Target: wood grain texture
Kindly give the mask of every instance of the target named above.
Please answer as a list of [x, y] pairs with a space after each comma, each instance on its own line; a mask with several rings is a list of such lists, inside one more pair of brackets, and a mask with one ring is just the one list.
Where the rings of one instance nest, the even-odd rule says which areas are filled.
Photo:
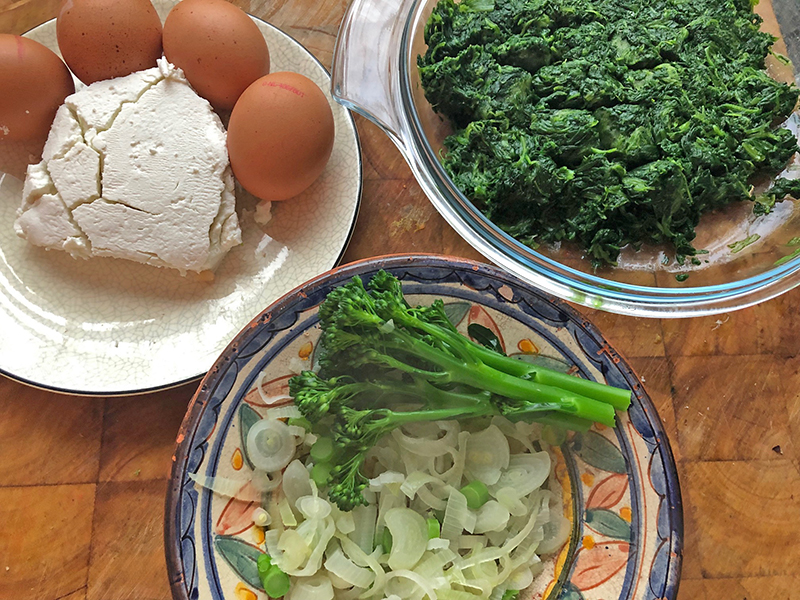
[[[683, 490], [686, 533], [681, 600], [800, 600], [800, 454], [795, 440], [800, 439], [800, 288], [763, 305], [724, 316], [685, 320], [649, 320], [606, 314], [579, 307], [629, 361], [644, 381], [670, 436]], [[90, 399], [61, 396], [31, 389], [0, 376], [0, 599], [73, 600], [167, 600], [170, 596], [164, 567], [162, 532], [163, 501], [175, 433], [194, 386], [126, 399]], [[400, 153], [377, 127], [358, 116], [365, 180], [361, 213], [344, 262], [386, 253], [427, 252], [481, 259], [438, 215], [417, 185]], [[293, 34], [329, 68], [337, 29], [347, 0], [235, 0], [236, 4]], [[60, 0], [0, 0], [0, 32], [21, 33], [56, 14]]]

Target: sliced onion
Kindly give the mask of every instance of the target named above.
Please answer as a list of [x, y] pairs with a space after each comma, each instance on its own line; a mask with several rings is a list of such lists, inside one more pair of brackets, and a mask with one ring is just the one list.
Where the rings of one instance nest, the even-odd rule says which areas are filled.
[[294, 404], [276, 407], [271, 409], [268, 409], [266, 413], [266, 418], [272, 420], [294, 418], [298, 418], [302, 417], [302, 414]]
[[405, 480], [405, 475], [399, 472], [391, 471], [385, 471], [378, 476], [369, 480], [369, 488], [371, 491], [378, 492], [385, 489], [393, 494], [397, 494]]
[[294, 529], [287, 529], [281, 534], [277, 543], [277, 547], [281, 553], [278, 556], [272, 555], [272, 559], [284, 572], [288, 573], [296, 571], [302, 564], [306, 562], [311, 554], [311, 549], [305, 539]]
[[489, 500], [478, 510], [476, 524], [473, 532], [480, 534], [492, 531], [504, 531], [509, 523], [510, 513], [508, 509], [495, 500]]
[[230, 497], [249, 502], [261, 502], [263, 495], [250, 481], [237, 480], [220, 477], [209, 477], [202, 475], [191, 473], [188, 476], [199, 486], [226, 497]]
[[431, 600], [437, 600], [437, 596], [436, 593], [426, 580], [413, 571], [401, 569], [402, 570], [394, 570], [386, 575], [386, 581], [398, 578], [404, 578], [416, 584], [423, 593], [423, 597], [427, 596]]
[[325, 562], [324, 566], [327, 570], [352, 586], [363, 588], [368, 588], [375, 581], [375, 575], [370, 569], [358, 566], [343, 554], [342, 550], [337, 548]]
[[428, 536], [428, 528], [425, 519], [417, 512], [408, 508], [393, 508], [387, 512], [384, 519], [386, 527], [392, 535], [392, 545], [388, 561], [389, 567], [394, 570], [401, 569], [412, 569], [420, 559], [427, 548]]
[[283, 472], [283, 482], [282, 489], [287, 499], [291, 506], [295, 506], [298, 498], [306, 496], [312, 495], [312, 489], [308, 469], [298, 460], [292, 460]]
[[330, 580], [323, 575], [315, 575], [315, 576], [299, 578], [292, 582], [292, 586], [290, 592], [287, 596], [287, 600], [333, 600], [334, 596], [334, 591]]
[[521, 501], [517, 490], [512, 487], [502, 487], [495, 492], [495, 497], [500, 504], [509, 511], [512, 516], [521, 516], [527, 513], [527, 509]]
[[508, 468], [510, 453], [507, 438], [496, 425], [491, 425], [480, 432], [474, 433], [466, 440], [466, 448], [465, 467], [472, 477], [481, 481], [487, 485], [493, 485], [500, 479], [501, 471]]
[[280, 421], [269, 419], [262, 419], [254, 424], [250, 429], [247, 436], [246, 445], [248, 456], [256, 468], [268, 472], [280, 471], [289, 464], [295, 453], [295, 447], [294, 438], [290, 433], [286, 424]]
[[514, 488], [520, 498], [526, 496], [543, 485], [549, 476], [551, 465], [551, 460], [548, 452], [540, 452], [533, 454], [517, 454], [510, 457], [508, 469], [503, 472], [496, 484], [496, 488], [510, 487]]
[[466, 497], [458, 490], [452, 489], [449, 495], [442, 524], [441, 533], [442, 538], [455, 542], [464, 530], [464, 525], [469, 516], [469, 511]]
[[557, 513], [554, 518], [543, 525], [543, 538], [536, 550], [538, 554], [551, 554], [560, 548], [566, 541], [569, 536], [571, 525], [570, 521], [561, 515]]
[[350, 537], [363, 552], [368, 553], [373, 551], [378, 509], [373, 503], [367, 506], [359, 506], [353, 509], [352, 513], [354, 521], [355, 529]]
[[440, 479], [429, 474], [418, 471], [412, 471], [405, 479], [400, 487], [400, 491], [404, 493], [409, 499], [413, 499], [420, 488], [429, 483], [441, 483]]
[[439, 550], [449, 548], [450, 543], [448, 540], [440, 538], [433, 538], [428, 540], [427, 545], [427, 550]]
[[445, 432], [444, 436], [437, 439], [413, 437], [405, 434], [400, 427], [392, 431], [392, 435], [399, 445], [408, 451], [421, 456], [432, 457], [439, 456], [447, 452], [448, 447], [454, 447], [458, 432], [458, 423], [451, 421], [438, 421], [435, 422], [439, 429]]
[[270, 474], [257, 468], [253, 473], [251, 482], [254, 488], [263, 494], [274, 490], [282, 483], [282, 476], [280, 472], [277, 472]]
[[317, 496], [312, 495], [302, 497], [298, 499], [296, 504], [298, 509], [305, 519], [317, 519], [321, 520], [326, 518], [331, 514], [332, 508], [329, 502]]
[[508, 585], [508, 589], [517, 590], [522, 590], [528, 587], [533, 581], [533, 574], [530, 568], [526, 567], [520, 567], [511, 573], [507, 580]]
[[346, 535], [353, 533], [355, 530], [355, 523], [353, 511], [341, 511], [334, 507], [334, 520], [338, 531]]

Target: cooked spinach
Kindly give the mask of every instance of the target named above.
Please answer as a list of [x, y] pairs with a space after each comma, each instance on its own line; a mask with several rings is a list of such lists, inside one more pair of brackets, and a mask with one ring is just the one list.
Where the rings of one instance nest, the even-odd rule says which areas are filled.
[[753, 200], [756, 213], [765, 213], [788, 195], [800, 198], [800, 181], [779, 180], [767, 193], [754, 197], [751, 181], [780, 171], [798, 149], [794, 134], [780, 126], [799, 100], [797, 87], [774, 81], [763, 68], [775, 37], [759, 31], [760, 17], [754, 14], [749, 0], [461, 0], [440, 0], [426, 24], [425, 37], [429, 49], [417, 59], [423, 88], [434, 109], [451, 120], [456, 131], [445, 140], [442, 163], [459, 189], [498, 226], [528, 246], [571, 240], [584, 247], [595, 266], [615, 263], [621, 247], [645, 243], [672, 243], [678, 256], [693, 256], [695, 229], [702, 214], [736, 201]]

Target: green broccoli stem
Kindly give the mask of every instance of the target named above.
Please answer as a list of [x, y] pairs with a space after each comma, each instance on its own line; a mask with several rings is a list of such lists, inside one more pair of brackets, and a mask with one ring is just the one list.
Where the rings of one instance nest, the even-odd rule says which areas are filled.
[[[403, 331], [395, 330], [392, 335], [401, 343], [385, 342], [384, 347], [410, 353], [440, 368], [443, 372], [431, 372], [435, 377], [436, 382], [456, 382], [508, 398], [526, 403], [525, 408], [535, 412], [537, 404], [548, 406], [537, 410], [556, 410], [613, 427], [615, 423], [615, 411], [612, 405], [569, 391], [513, 376], [489, 366], [477, 359], [468, 363], [438, 350]], [[417, 374], [429, 372], [405, 365], [402, 361], [392, 359], [393, 366]]]
[[498, 370], [516, 377], [528, 377], [536, 383], [556, 387], [609, 404], [619, 410], [628, 410], [631, 400], [631, 391], [602, 384], [563, 373], [555, 370], [525, 362], [499, 353], [475, 342], [458, 333], [435, 324], [426, 322], [410, 314], [395, 312], [392, 319], [407, 326], [416, 328], [432, 336], [445, 338], [451, 345], [466, 346], [467, 350], [485, 364]]

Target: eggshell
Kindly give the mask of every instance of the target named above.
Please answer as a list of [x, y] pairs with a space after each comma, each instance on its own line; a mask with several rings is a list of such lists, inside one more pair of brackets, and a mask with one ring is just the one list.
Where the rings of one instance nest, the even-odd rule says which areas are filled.
[[263, 35], [249, 16], [237, 7], [224, 0], [183, 0], [171, 10], [164, 24], [163, 45], [166, 58], [172, 63], [182, 69], [193, 88], [217, 109], [230, 110], [244, 90], [258, 78], [268, 73], [270, 64], [268, 48]]
[[63, 0], [57, 20], [57, 36], [59, 47], [66, 63], [76, 76], [86, 84], [101, 80], [124, 76], [134, 72], [156, 66], [156, 60], [162, 56], [161, 36], [162, 30], [161, 22], [155, 9], [149, 0]]
[[63, 102], [66, 96], [74, 92], [73, 80], [64, 62], [53, 52], [41, 44], [29, 39], [9, 34], [0, 34], [0, 140], [12, 141], [41, 139], [47, 136], [57, 109]]
[[303, 75], [289, 72], [277, 72], [258, 79], [243, 92], [232, 112], [228, 129], [228, 147], [231, 164], [234, 174], [244, 188], [257, 197], [271, 201], [285, 200], [303, 192], [320, 176], [330, 158], [334, 141], [334, 119], [328, 100], [316, 84]]

